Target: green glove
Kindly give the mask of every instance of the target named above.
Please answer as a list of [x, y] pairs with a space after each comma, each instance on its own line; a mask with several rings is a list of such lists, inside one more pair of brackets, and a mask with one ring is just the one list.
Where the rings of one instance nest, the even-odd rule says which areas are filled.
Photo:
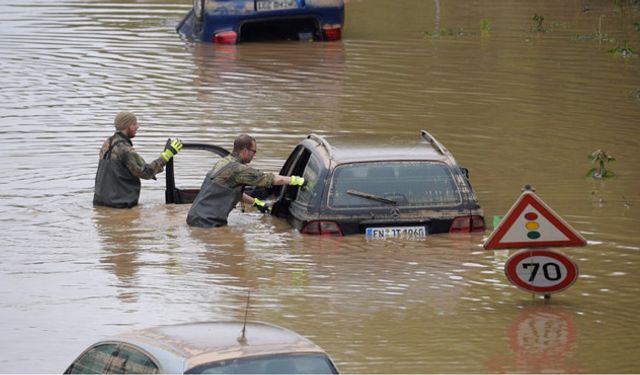
[[291, 186], [300, 186], [304, 185], [305, 181], [306, 180], [302, 177], [295, 176], [291, 176], [290, 183]]
[[269, 207], [265, 202], [256, 198], [255, 198], [252, 206], [256, 207], [259, 210], [263, 213], [269, 213], [270, 208]]
[[183, 148], [183, 144], [181, 140], [180, 139], [176, 139], [172, 141], [171, 140], [170, 144], [166, 146], [164, 150], [161, 154], [161, 157], [167, 162]]

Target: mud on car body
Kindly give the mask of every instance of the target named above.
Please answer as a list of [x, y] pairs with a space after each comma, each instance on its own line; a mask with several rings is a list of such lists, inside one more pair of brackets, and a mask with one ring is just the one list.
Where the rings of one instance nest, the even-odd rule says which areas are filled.
[[273, 193], [278, 197], [272, 209], [274, 215], [287, 219], [292, 226], [307, 234], [334, 234], [338, 235], [363, 234], [370, 238], [407, 237], [421, 237], [435, 233], [484, 231], [484, 215], [469, 181], [467, 170], [459, 166], [450, 152], [424, 129], [419, 137], [378, 138], [361, 135], [327, 138], [311, 134], [297, 146], [285, 163], [280, 173], [302, 175], [309, 184], [302, 187], [277, 187]]
[[235, 44], [240, 42], [270, 40], [294, 40], [335, 41], [341, 39], [344, 22], [344, 0], [193, 0], [193, 6], [176, 28], [177, 32], [186, 37], [194, 40], [224, 44]]
[[[303, 176], [307, 182], [302, 186], [276, 186], [269, 189], [247, 189], [247, 193], [261, 199], [275, 199], [271, 212], [275, 216], [285, 219], [295, 228], [306, 234], [324, 234], [339, 235], [364, 234], [369, 238], [410, 237], [423, 237], [429, 234], [484, 231], [484, 214], [470, 183], [468, 170], [459, 166], [452, 153], [424, 129], [420, 136], [384, 138], [358, 135], [335, 137], [326, 137], [310, 134], [297, 145], [286, 160], [279, 174]], [[197, 193], [197, 189], [176, 189], [173, 173], [173, 162], [167, 164], [167, 203], [190, 203]], [[206, 146], [221, 157], [229, 152], [217, 146]], [[205, 145], [185, 145], [185, 149], [194, 148], [205, 149]]]

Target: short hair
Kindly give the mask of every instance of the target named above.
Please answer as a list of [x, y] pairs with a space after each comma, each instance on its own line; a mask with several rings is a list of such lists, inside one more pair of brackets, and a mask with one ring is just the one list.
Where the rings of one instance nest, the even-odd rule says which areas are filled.
[[237, 155], [240, 151], [246, 148], [249, 149], [251, 148], [252, 144], [256, 142], [254, 138], [247, 134], [241, 134], [235, 139], [233, 147], [233, 153]]

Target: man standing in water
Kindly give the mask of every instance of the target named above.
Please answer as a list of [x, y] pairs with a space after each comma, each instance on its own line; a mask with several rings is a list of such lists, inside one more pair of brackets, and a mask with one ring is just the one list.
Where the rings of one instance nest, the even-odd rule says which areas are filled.
[[187, 225], [206, 228], [223, 226], [227, 224], [227, 219], [230, 212], [241, 199], [245, 204], [250, 204], [267, 213], [268, 208], [264, 202], [243, 193], [243, 187], [247, 185], [261, 187], [270, 187], [274, 185], [287, 185], [300, 186], [304, 184], [304, 178], [296, 176], [283, 176], [272, 173], [265, 173], [248, 166], [257, 152], [257, 145], [254, 138], [246, 134], [241, 134], [235, 139], [232, 153], [216, 163], [211, 171], [207, 174], [187, 216]]
[[167, 162], [182, 149], [182, 142], [178, 139], [174, 140], [168, 145], [157, 159], [148, 164], [134, 149], [131, 139], [135, 137], [139, 126], [136, 116], [130, 112], [121, 112], [116, 115], [114, 122], [116, 132], [105, 141], [100, 151], [98, 169], [96, 174], [93, 205], [107, 206], [119, 208], [130, 208], [138, 204], [141, 184], [140, 179], [155, 179], [155, 175], [163, 171]]

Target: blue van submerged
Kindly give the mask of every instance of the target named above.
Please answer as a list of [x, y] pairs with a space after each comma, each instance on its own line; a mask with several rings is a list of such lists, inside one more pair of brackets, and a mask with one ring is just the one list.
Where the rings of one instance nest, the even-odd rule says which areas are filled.
[[193, 0], [193, 6], [185, 17], [176, 28], [178, 33], [193, 40], [223, 44], [234, 44], [242, 42], [270, 40], [334, 41], [341, 40], [344, 21], [344, 0]]

